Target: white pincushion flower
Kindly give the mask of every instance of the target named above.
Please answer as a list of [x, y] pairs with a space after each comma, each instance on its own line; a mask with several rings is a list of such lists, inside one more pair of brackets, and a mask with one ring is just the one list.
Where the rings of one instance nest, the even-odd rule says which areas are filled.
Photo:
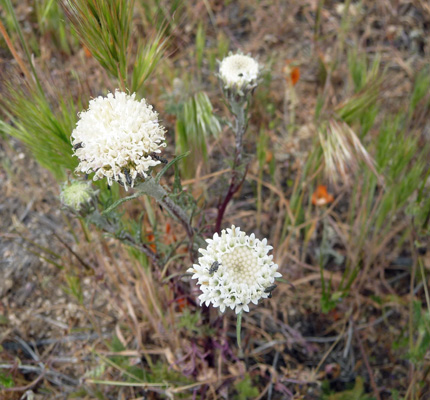
[[225, 89], [242, 90], [250, 89], [256, 85], [259, 72], [259, 65], [256, 60], [249, 56], [241, 54], [232, 54], [223, 59], [220, 64], [219, 75], [223, 83]]
[[75, 152], [80, 161], [77, 170], [86, 173], [95, 172], [94, 180], [107, 178], [109, 185], [115, 180], [123, 184], [127, 190], [127, 185], [133, 187], [135, 179], [139, 175], [145, 178], [149, 169], [161, 162], [152, 157], [150, 153], [160, 153], [160, 147], [165, 147], [164, 128], [158, 124], [158, 115], [144, 99], [140, 101], [135, 100], [135, 94], [130, 95], [116, 90], [115, 94], [110, 93], [105, 97], [98, 97], [90, 101], [88, 110], [80, 113], [78, 123], [71, 136]]
[[257, 304], [260, 299], [269, 297], [276, 277], [282, 277], [278, 271], [278, 265], [272, 261], [273, 256], [267, 254], [273, 247], [267, 245], [267, 239], [258, 240], [253, 233], [249, 236], [233, 225], [230, 229], [222, 230], [221, 235], [215, 233], [212, 239], [207, 239], [208, 245], [206, 249], [198, 249], [202, 255], [196, 264], [186, 272], [193, 273], [192, 279], [196, 279], [203, 293], [198, 298], [208, 306], [211, 302], [214, 307], [220, 307], [220, 311], [224, 312], [227, 306], [239, 313], [243, 310], [249, 312], [249, 302]]

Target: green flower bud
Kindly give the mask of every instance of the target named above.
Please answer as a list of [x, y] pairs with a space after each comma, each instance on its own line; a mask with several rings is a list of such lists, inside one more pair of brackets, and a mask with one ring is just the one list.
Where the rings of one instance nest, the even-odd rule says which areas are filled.
[[98, 191], [94, 190], [89, 182], [77, 181], [73, 181], [63, 184], [61, 189], [60, 198], [63, 205], [69, 208], [74, 211], [78, 212], [84, 207], [88, 206], [91, 201], [96, 195]]

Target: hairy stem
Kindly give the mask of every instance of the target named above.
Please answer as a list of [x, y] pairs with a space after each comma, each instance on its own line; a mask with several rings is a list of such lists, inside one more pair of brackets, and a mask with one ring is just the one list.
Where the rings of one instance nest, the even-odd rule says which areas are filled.
[[168, 212], [180, 222], [184, 228], [190, 242], [189, 245], [189, 252], [193, 263], [196, 257], [193, 248], [193, 244], [195, 240], [201, 245], [205, 243], [203, 239], [197, 235], [195, 233], [191, 225], [190, 218], [186, 212], [169, 197], [167, 192], [154, 178], [148, 178], [142, 183], [136, 186], [139, 191], [152, 197], [159, 203], [159, 205], [168, 210]]
[[[158, 267], [160, 273], [162, 270], [163, 266], [161, 261], [157, 254], [147, 245], [143, 243], [137, 241], [128, 233], [123, 232], [121, 235], [117, 235], [120, 225], [116, 224], [112, 224], [108, 219], [101, 214], [97, 212], [92, 213], [90, 222], [92, 223], [100, 229], [105, 232], [115, 236], [121, 241], [133, 247], [142, 252], [152, 261], [154, 265]], [[84, 224], [81, 225], [85, 226]]]
[[160, 200], [157, 200], [161, 206], [167, 209], [172, 215], [178, 219], [183, 226], [190, 240], [194, 238], [194, 232], [192, 227], [190, 223], [188, 215], [178, 205], [172, 201], [172, 199], [168, 197], [166, 191], [166, 196]]
[[243, 140], [243, 136], [246, 130], [247, 124], [247, 119], [243, 101], [239, 103], [233, 100], [231, 103], [231, 110], [235, 117], [235, 155], [232, 168], [232, 174], [229, 187], [223, 201], [218, 204], [218, 211], [215, 228], [215, 232], [220, 232], [223, 218], [227, 207], [234, 195], [239, 189], [244, 181], [247, 173], [248, 167], [241, 178], [238, 169], [242, 160]]
[[243, 105], [239, 104], [232, 107], [235, 117], [235, 130], [236, 138], [235, 142], [236, 146], [235, 153], [234, 167], [238, 167], [240, 165], [242, 158], [243, 140], [243, 136], [246, 130], [247, 124], [247, 120], [245, 114], [245, 110]]
[[148, 195], [154, 198], [160, 205], [168, 210], [170, 214], [177, 218], [184, 228], [189, 238], [193, 240], [194, 232], [191, 226], [190, 219], [186, 212], [169, 198], [166, 190], [157, 182], [152, 178], [152, 177], [148, 178], [142, 183], [136, 186], [136, 187], [140, 192]]

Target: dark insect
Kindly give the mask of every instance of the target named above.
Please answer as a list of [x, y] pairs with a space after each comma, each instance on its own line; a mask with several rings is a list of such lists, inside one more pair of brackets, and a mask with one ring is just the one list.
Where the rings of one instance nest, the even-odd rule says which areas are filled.
[[265, 293], [269, 293], [269, 294], [268, 298], [272, 298], [272, 293], [271, 293], [277, 286], [275, 283], [274, 285], [268, 286], [264, 291]]
[[78, 142], [80, 143], [75, 143], [77, 144], [73, 145], [73, 149], [76, 150], [83, 147], [83, 143], [82, 142]]
[[209, 270], [209, 274], [211, 275], [215, 273], [218, 269], [221, 264], [217, 261], [214, 261]]
[[169, 163], [168, 162], [166, 159], [160, 156], [153, 152], [151, 153], [150, 154], [150, 155], [152, 158], [165, 164]]
[[130, 174], [129, 176], [129, 171], [126, 167], [124, 170], [124, 174], [126, 178], [126, 180], [129, 186], [130, 185], [132, 184], [132, 180]]
[[238, 75], [239, 77], [243, 77], [243, 73], [239, 73]]

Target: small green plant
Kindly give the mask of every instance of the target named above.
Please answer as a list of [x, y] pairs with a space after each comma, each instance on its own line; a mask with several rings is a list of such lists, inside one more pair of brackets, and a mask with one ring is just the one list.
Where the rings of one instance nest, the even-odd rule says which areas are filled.
[[403, 334], [397, 341], [394, 348], [403, 350], [405, 358], [409, 360], [418, 368], [425, 362], [425, 357], [427, 356], [430, 346], [430, 313], [426, 308], [425, 309], [420, 301], [413, 301], [412, 305], [411, 326], [410, 328], [404, 330]]
[[65, 276], [68, 288], [67, 286], [65, 289], [65, 291], [74, 297], [81, 306], [83, 303], [83, 292], [81, 284], [81, 280], [80, 277], [75, 275], [71, 273], [69, 273]]
[[258, 388], [253, 386], [252, 381], [252, 380], [249, 374], [247, 373], [241, 381], [237, 382], [235, 382], [234, 387], [237, 393], [234, 397], [235, 400], [246, 400], [251, 399], [257, 396], [258, 396], [259, 392]]
[[203, 327], [198, 323], [200, 322], [202, 317], [200, 312], [192, 312], [188, 309], [185, 309], [181, 314], [180, 319], [178, 323], [178, 328], [183, 328], [191, 334], [196, 334], [201, 335], [202, 333], [202, 329]]
[[15, 383], [12, 377], [8, 372], [4, 373], [4, 372], [0, 370], [0, 389], [5, 388], [3, 389], [13, 388], [15, 385]]
[[323, 391], [327, 392], [323, 395], [323, 400], [376, 400], [376, 398], [365, 393], [364, 386], [363, 377], [358, 376], [355, 381], [354, 387], [348, 390], [343, 391], [335, 393], [331, 393], [330, 389], [326, 389]]

